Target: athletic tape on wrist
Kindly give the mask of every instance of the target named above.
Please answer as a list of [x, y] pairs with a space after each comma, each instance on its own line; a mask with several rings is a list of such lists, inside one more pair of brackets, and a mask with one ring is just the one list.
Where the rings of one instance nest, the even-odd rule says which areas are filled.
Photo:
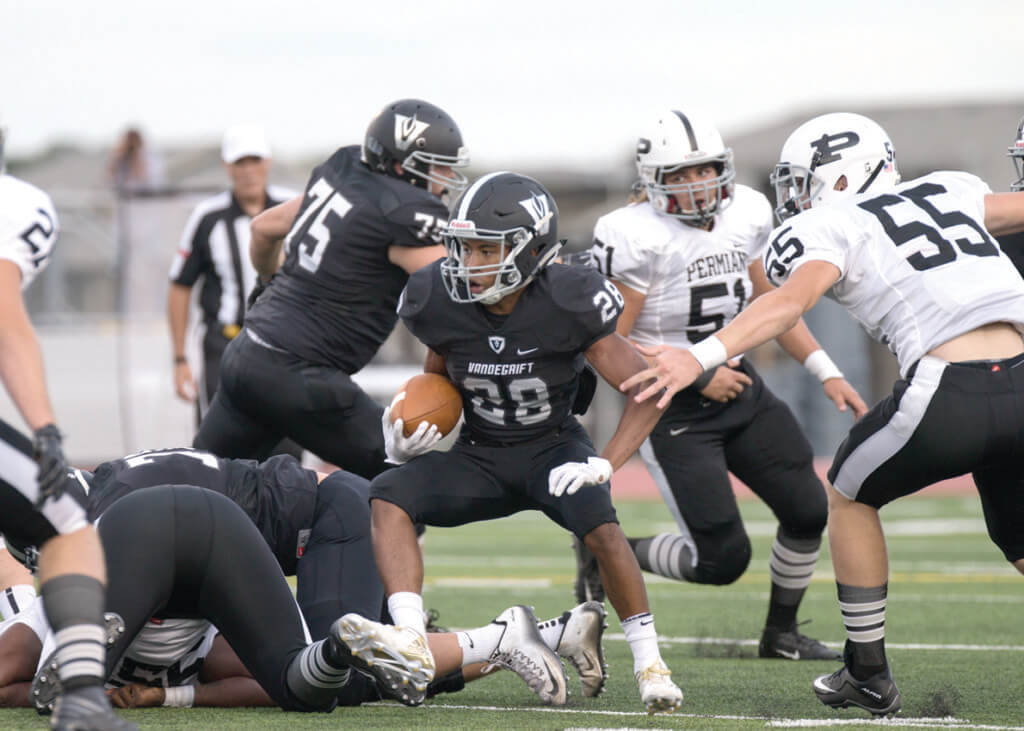
[[843, 374], [837, 366], [823, 349], [818, 349], [807, 356], [803, 364], [805, 368], [822, 382], [835, 378], [843, 378]]
[[704, 371], [710, 370], [726, 362], [727, 358], [727, 351], [724, 345], [715, 335], [711, 335], [695, 345], [690, 346], [689, 351], [701, 366]]
[[166, 707], [192, 707], [194, 702], [195, 690], [194, 686], [186, 685], [186, 686], [165, 687], [165, 698], [163, 704]]

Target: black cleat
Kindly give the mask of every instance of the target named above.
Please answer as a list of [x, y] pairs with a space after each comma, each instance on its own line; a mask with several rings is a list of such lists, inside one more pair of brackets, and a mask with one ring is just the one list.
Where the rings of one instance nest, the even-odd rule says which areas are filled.
[[50, 728], [59, 731], [139, 731], [137, 726], [117, 716], [113, 711], [103, 689], [97, 686], [90, 686], [65, 693], [57, 699], [50, 721]]
[[[39, 667], [30, 686], [30, 699], [39, 715], [48, 715], [53, 712], [56, 701], [62, 690], [62, 684], [59, 675], [55, 649]], [[125, 631], [125, 623], [118, 613], [109, 612], [104, 615], [105, 625], [105, 641], [107, 649], [111, 648]]]
[[816, 678], [813, 684], [814, 692], [822, 703], [833, 708], [859, 707], [876, 716], [883, 716], [897, 713], [901, 708], [901, 696], [888, 669], [863, 681], [856, 680], [845, 665], [833, 673]]
[[574, 588], [576, 601], [580, 604], [590, 601], [604, 602], [605, 594], [596, 557], [592, 553], [585, 545], [582, 540], [573, 536], [573, 547], [576, 559], [577, 571]]
[[839, 660], [843, 658], [839, 652], [826, 646], [820, 642], [799, 632], [796, 623], [791, 628], [784, 630], [765, 626], [759, 643], [758, 654], [760, 658], [783, 658], [793, 660]]

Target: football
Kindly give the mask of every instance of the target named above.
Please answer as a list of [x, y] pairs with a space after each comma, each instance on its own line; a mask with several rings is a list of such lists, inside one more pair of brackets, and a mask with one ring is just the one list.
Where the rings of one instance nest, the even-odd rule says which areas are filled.
[[400, 388], [398, 393], [405, 392], [405, 397], [396, 403], [392, 401], [390, 417], [393, 422], [400, 418], [404, 420], [403, 431], [406, 436], [410, 436], [422, 421], [435, 424], [442, 435], [446, 435], [454, 429], [458, 422], [463, 408], [461, 396], [449, 379], [438, 374], [424, 373], [413, 377]]

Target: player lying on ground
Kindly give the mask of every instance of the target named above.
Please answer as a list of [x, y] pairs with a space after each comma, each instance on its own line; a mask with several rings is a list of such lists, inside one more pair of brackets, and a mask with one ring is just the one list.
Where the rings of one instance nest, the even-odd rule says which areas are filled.
[[858, 114], [829, 114], [810, 120], [792, 133], [772, 176], [782, 225], [773, 232], [764, 260], [767, 277], [780, 288], [762, 296], [721, 331], [686, 350], [665, 346], [645, 350], [657, 364], [623, 382], [622, 388], [643, 387], [637, 400], [656, 400], [663, 405], [706, 371], [786, 331], [827, 292], [898, 356], [901, 376], [892, 393], [852, 427], [829, 469], [829, 537], [840, 607], [848, 635], [842, 668], [813, 682], [821, 702], [834, 707], [858, 706], [880, 716], [900, 710], [902, 698], [891, 676], [883, 645], [889, 562], [878, 510], [885, 504], [941, 480], [972, 472], [980, 495], [990, 536], [1019, 571], [1024, 572], [1024, 395], [1024, 281], [991, 237], [1024, 230], [1024, 193], [993, 194], [978, 178], [962, 172], [936, 172], [900, 185], [891, 142], [881, 126]]
[[[340, 470], [328, 475], [305, 469], [291, 456], [274, 457], [261, 464], [246, 460], [225, 460], [191, 448], [143, 452], [99, 465], [94, 474], [76, 470], [69, 478], [68, 492], [88, 501], [89, 515], [96, 518], [128, 493], [163, 484], [198, 484], [226, 495], [240, 505], [257, 526], [285, 574], [298, 574], [298, 603], [316, 619], [310, 623], [313, 639], [326, 638], [332, 617], [355, 611], [384, 622], [382, 592], [369, 543], [368, 483], [362, 478]], [[603, 614], [579, 607], [541, 626], [553, 629], [544, 636], [553, 648], [580, 667], [584, 685], [603, 684], [602, 664], [592, 660], [600, 655], [600, 635], [603, 630]], [[359, 703], [394, 693], [389, 687], [378, 688], [367, 678], [354, 676], [341, 703]], [[458, 690], [464, 683], [461, 658], [448, 654], [446, 677], [437, 679], [440, 690]], [[403, 689], [395, 696], [407, 702], [422, 702], [422, 694]], [[245, 701], [217, 694], [210, 703], [232, 705]], [[138, 663], [174, 665], [159, 658], [137, 657]], [[465, 670], [466, 681], [480, 676], [480, 667], [472, 666]], [[160, 647], [165, 643], [155, 640], [138, 645]], [[14, 575], [11, 583], [24, 584], [26, 579]], [[432, 635], [440, 644], [446, 642], [442, 635]]]
[[[269, 695], [260, 687], [216, 628], [204, 619], [152, 618], [145, 624], [107, 680], [108, 693], [118, 707], [193, 706], [226, 707], [275, 705]], [[489, 625], [457, 633], [429, 633], [428, 640], [438, 664], [439, 678], [428, 687], [427, 696], [461, 690], [466, 683], [502, 667], [517, 669], [531, 681], [545, 654], [532, 630], [515, 624], [530, 615], [524, 607], [511, 607]], [[0, 625], [0, 707], [34, 707], [47, 711], [59, 686], [59, 679], [52, 675], [52, 640], [39, 602], [35, 602]], [[584, 669], [580, 676], [583, 684], [604, 683], [601, 637], [604, 627], [604, 609], [598, 602], [588, 602], [538, 625], [540, 643]], [[354, 676], [338, 694], [338, 705], [345, 706], [393, 698], [401, 695], [379, 685], [375, 676]], [[489, 663], [464, 664], [458, 636], [490, 650]], [[365, 633], [387, 634], [388, 626], [353, 617], [348, 620]], [[36, 674], [40, 657], [50, 658]], [[29, 688], [34, 674], [38, 675], [33, 694]]]
[[[401, 678], [386, 655], [372, 655], [372, 666], [354, 653], [362, 649], [345, 638], [355, 629], [356, 639], [385, 637], [399, 630], [350, 613], [334, 624], [328, 638], [308, 645], [308, 636], [289, 588], [258, 533], [238, 506], [217, 493], [192, 486], [161, 486], [135, 492], [118, 501], [104, 514], [99, 534], [111, 552], [108, 564], [111, 587], [107, 608], [123, 626], [107, 653], [108, 676], [113, 683], [135, 680], [146, 661], [125, 656], [151, 619], [198, 618], [215, 625], [275, 704], [287, 710], [330, 711], [341, 699], [352, 704], [381, 697], [352, 695], [350, 666], [369, 674], [392, 698], [401, 692]], [[491, 646], [488, 662], [515, 670], [532, 687], [538, 687], [540, 669], [560, 661], [546, 642], [597, 666], [596, 676], [602, 680], [600, 641], [604, 614], [599, 605], [584, 605], [538, 628], [529, 609], [519, 606], [508, 609], [489, 625], [463, 633], [471, 643]], [[432, 635], [446, 674], [465, 663], [455, 634]], [[47, 659], [40, 670], [32, 689], [33, 702], [44, 709], [59, 687]], [[197, 647], [192, 645], [188, 654], [152, 680], [194, 676]], [[173, 692], [172, 705], [192, 705], [195, 690]], [[212, 641], [211, 629], [193, 624], [183, 630]], [[217, 704], [238, 705], [237, 696], [230, 700], [222, 694]], [[182, 641], [178, 647], [190, 648], [190, 641]]]

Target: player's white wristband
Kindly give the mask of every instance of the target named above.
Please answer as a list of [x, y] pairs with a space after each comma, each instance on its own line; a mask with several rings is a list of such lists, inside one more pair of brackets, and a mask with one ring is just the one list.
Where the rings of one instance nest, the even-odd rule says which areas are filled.
[[192, 707], [194, 703], [195, 687], [191, 685], [170, 687], [165, 688], [165, 699], [163, 703], [163, 707]]
[[726, 362], [727, 358], [727, 351], [724, 345], [715, 335], [711, 335], [698, 343], [689, 347], [689, 351], [705, 371], [712, 369]]
[[830, 379], [839, 378], [843, 378], [843, 374], [837, 366], [823, 349], [818, 349], [807, 356], [803, 364], [805, 368], [822, 382]]

